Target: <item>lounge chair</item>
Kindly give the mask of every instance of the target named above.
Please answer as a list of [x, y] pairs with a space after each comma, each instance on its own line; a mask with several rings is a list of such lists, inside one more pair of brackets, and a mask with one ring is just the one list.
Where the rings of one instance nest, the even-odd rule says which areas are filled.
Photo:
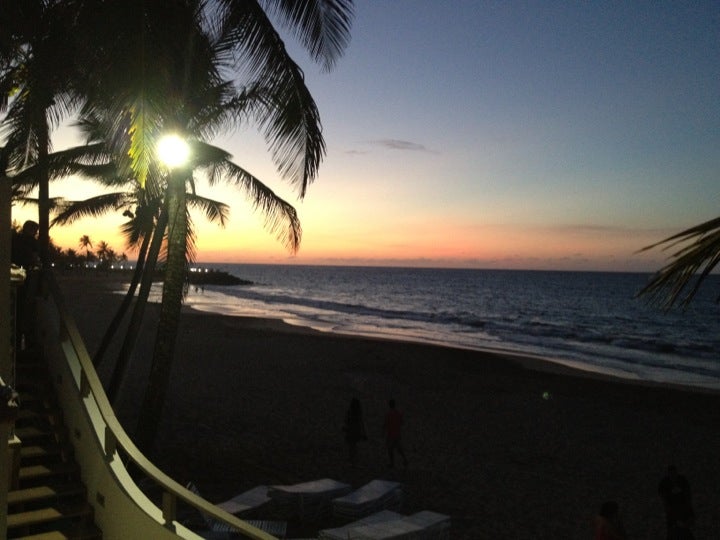
[[384, 522], [394, 521], [404, 518], [401, 514], [388, 510], [383, 510], [370, 515], [344, 526], [330, 529], [326, 529], [319, 531], [318, 538], [322, 540], [346, 540], [349, 538], [355, 538], [352, 534], [353, 529], [365, 525], [377, 524]]
[[[272, 502], [268, 494], [268, 486], [261, 485], [241, 493], [225, 501], [215, 504], [220, 508], [230, 513], [239, 517], [247, 517], [256, 513]], [[190, 481], [187, 485], [187, 489], [199, 495], [199, 489]]]
[[429, 511], [422, 511], [410, 516], [392, 515], [387, 520], [388, 514], [380, 513], [336, 529], [327, 529], [319, 532], [319, 538], [325, 540], [345, 540], [349, 538], [356, 540], [445, 540], [450, 538], [450, 516]]
[[[258, 520], [242, 519], [247, 523], [269, 534], [278, 538], [285, 538], [287, 531], [287, 521], [269, 520]], [[222, 522], [215, 521], [210, 527], [210, 533], [231, 533], [239, 532], [231, 526]], [[228, 536], [232, 538], [232, 533]]]
[[353, 489], [350, 485], [329, 478], [291, 485], [281, 485], [271, 486], [268, 491], [268, 495], [272, 501], [274, 510], [280, 515], [286, 518], [297, 517], [304, 521], [314, 521], [331, 512], [331, 500], [348, 493]]
[[353, 520], [368, 516], [381, 510], [399, 510], [402, 504], [403, 494], [401, 483], [376, 479], [349, 494], [333, 499], [332, 503], [333, 513], [338, 518]]
[[[268, 520], [246, 519], [247, 515], [264, 507], [271, 502], [267, 494], [268, 486], [258, 486], [221, 503], [214, 505], [229, 513], [234, 514], [253, 526], [279, 538], [285, 537], [287, 529], [287, 521]], [[207, 516], [203, 515], [209, 534], [205, 537], [210, 539], [221, 538], [232, 538], [235, 530], [232, 526]], [[198, 488], [190, 481], [186, 487], [195, 494], [200, 495]]]

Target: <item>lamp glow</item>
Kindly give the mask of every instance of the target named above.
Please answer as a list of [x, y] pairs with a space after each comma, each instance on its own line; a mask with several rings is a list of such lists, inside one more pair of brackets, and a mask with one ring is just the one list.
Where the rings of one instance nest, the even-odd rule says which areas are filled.
[[159, 159], [167, 166], [171, 168], [180, 166], [187, 162], [189, 156], [190, 150], [186, 141], [177, 135], [167, 135], [160, 139], [157, 146], [157, 151]]

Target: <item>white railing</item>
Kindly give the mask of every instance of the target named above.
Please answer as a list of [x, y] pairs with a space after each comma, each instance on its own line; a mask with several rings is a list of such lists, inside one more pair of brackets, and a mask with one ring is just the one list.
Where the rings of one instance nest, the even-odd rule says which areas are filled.
[[[38, 299], [38, 324], [42, 330], [40, 338], [76, 457], [80, 465], [82, 478], [88, 490], [88, 498], [95, 511], [94, 518], [103, 535], [103, 540], [126, 540], [130, 538], [150, 538], [159, 540], [175, 538], [198, 539], [203, 538], [177, 521], [178, 502], [185, 503], [207, 517], [225, 523], [250, 539], [271, 540], [275, 537], [220, 509], [188, 490], [161, 471], [140, 452], [118, 422], [73, 319], [67, 311], [55, 279], [51, 274], [46, 278], [50, 293]], [[140, 472], [162, 493], [160, 506], [151, 501], [137, 485], [128, 471], [129, 464]]]

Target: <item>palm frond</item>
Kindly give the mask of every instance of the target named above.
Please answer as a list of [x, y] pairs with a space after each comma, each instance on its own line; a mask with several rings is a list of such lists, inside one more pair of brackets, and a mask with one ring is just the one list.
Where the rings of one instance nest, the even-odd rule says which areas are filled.
[[[121, 233], [125, 239], [127, 247], [135, 247], [140, 245], [145, 237], [152, 234], [160, 209], [160, 203], [157, 199], [153, 201], [141, 201], [136, 207], [134, 212], [130, 213], [130, 219], [121, 225]], [[129, 214], [126, 211], [125, 215]]]
[[131, 162], [131, 166], [140, 187], [144, 189], [155, 153], [155, 148], [161, 128], [159, 111], [152, 111], [152, 102], [141, 97], [135, 101], [131, 109], [131, 124], [129, 129], [130, 145], [128, 152]]
[[254, 210], [259, 211], [263, 214], [265, 220], [264, 225], [270, 232], [275, 234], [279, 241], [292, 253], [297, 253], [301, 242], [302, 230], [295, 208], [278, 196], [269, 188], [258, 179], [240, 167], [230, 162], [224, 162], [225, 178], [242, 189], [252, 205]]
[[[100, 145], [91, 145], [87, 147], [75, 147], [48, 155], [47, 170], [47, 175], [50, 182], [70, 176], [75, 176], [100, 182], [103, 186], [108, 187], [127, 184], [127, 179], [115, 177], [115, 166], [107, 161], [108, 157]], [[37, 186], [42, 174], [39, 163], [36, 163], [23, 169], [12, 177], [13, 189], [13, 199], [15, 200], [30, 193]]]
[[238, 54], [238, 68], [246, 73], [250, 81], [254, 81], [264, 86], [265, 100], [262, 107], [257, 108], [255, 116], [268, 144], [273, 159], [281, 175], [289, 180], [298, 190], [300, 198], [304, 197], [308, 186], [314, 179], [325, 151], [325, 146], [318, 109], [304, 81], [303, 72], [289, 55], [281, 38], [259, 4], [255, 1], [239, 2], [225, 0], [226, 14], [225, 39], [235, 44]]
[[134, 199], [125, 192], [115, 192], [117, 193], [104, 194], [81, 201], [68, 201], [58, 207], [58, 212], [52, 222], [53, 225], [64, 225], [71, 224], [77, 220], [86, 217], [100, 217], [113, 210], [117, 210], [128, 205], [132, 204]]
[[229, 216], [229, 206], [221, 202], [213, 200], [194, 194], [187, 194], [188, 207], [201, 211], [206, 219], [211, 222], [217, 222], [221, 227], [225, 227]]
[[209, 185], [213, 186], [221, 179], [224, 171], [223, 166], [224, 162], [230, 160], [231, 156], [228, 152], [215, 146], [199, 140], [196, 140], [191, 143], [192, 165], [195, 170], [202, 171], [205, 175]]
[[648, 283], [639, 292], [637, 296], [648, 298], [650, 302], [670, 310], [676, 303], [686, 308], [694, 297], [705, 279], [720, 262], [720, 218], [714, 218], [644, 248], [640, 252], [664, 246], [663, 251], [682, 245], [672, 256], [673, 260], [654, 275]]
[[186, 279], [189, 274], [189, 267], [196, 261], [197, 251], [197, 236], [193, 222], [189, 211], [187, 211], [186, 243], [185, 244], [185, 256], [186, 266], [185, 273]]
[[285, 28], [292, 32], [310, 54], [314, 61], [322, 63], [325, 70], [331, 70], [338, 58], [342, 55], [350, 40], [350, 31], [354, 14], [353, 0], [259, 0], [267, 13], [278, 15]]

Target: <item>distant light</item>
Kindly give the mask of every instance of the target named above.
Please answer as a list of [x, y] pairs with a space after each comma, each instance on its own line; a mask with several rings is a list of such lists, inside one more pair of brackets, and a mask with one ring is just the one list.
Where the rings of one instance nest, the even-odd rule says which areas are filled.
[[161, 138], [157, 145], [157, 153], [160, 160], [166, 165], [171, 168], [182, 165], [187, 162], [190, 152], [189, 146], [185, 140], [177, 135], [167, 135]]

